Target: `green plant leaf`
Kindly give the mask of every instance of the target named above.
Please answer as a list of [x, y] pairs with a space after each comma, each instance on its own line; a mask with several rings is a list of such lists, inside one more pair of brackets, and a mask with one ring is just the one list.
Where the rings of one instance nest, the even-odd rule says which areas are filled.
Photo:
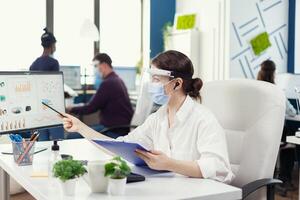
[[70, 159], [68, 160], [62, 160], [55, 163], [52, 170], [55, 177], [59, 178], [61, 181], [65, 182], [65, 181], [79, 177], [85, 174], [86, 172], [86, 170], [81, 162], [74, 160]]
[[131, 170], [129, 166], [127, 165], [126, 161], [122, 160], [121, 157], [114, 157], [111, 162], [107, 163], [105, 166], [105, 176], [108, 176], [114, 179], [121, 179], [126, 177], [130, 174]]

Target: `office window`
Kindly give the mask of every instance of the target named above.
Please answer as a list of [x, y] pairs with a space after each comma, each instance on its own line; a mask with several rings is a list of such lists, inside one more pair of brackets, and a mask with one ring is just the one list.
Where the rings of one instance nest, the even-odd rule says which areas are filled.
[[[93, 23], [94, 15], [94, 1], [90, 0], [58, 0], [54, 2], [54, 34], [57, 40], [55, 57], [56, 57], [61, 65], [81, 66], [81, 73], [83, 74], [86, 68], [88, 75], [93, 75], [94, 69], [90, 64], [92, 63], [92, 59], [94, 55], [94, 43], [91, 38], [83, 37], [80, 33], [81, 28], [86, 21], [87, 20]], [[93, 78], [88, 80], [89, 84], [93, 82]]]
[[24, 1], [16, 0], [10, 0], [8, 1], [0, 1], [0, 6], [0, 70], [22, 70], [20, 69], [28, 70], [30, 66], [35, 59], [42, 54], [42, 48], [40, 44], [40, 38], [46, 25], [46, 0], [28, 0]]
[[141, 57], [141, 0], [100, 0], [100, 51], [107, 53], [112, 57], [114, 67], [115, 66], [136, 66]]

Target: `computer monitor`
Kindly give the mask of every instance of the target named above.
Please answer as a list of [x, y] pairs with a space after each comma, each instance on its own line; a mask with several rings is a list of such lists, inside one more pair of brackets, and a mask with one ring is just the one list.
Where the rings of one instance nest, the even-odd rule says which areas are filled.
[[80, 89], [82, 88], [81, 81], [81, 71], [80, 66], [60, 66], [60, 71], [64, 72], [63, 73], [64, 79], [64, 83], [73, 89]]
[[42, 104], [44, 102], [61, 112], [65, 111], [63, 83], [63, 76], [62, 72], [45, 73], [43, 72], [0, 72], [0, 134], [2, 134], [14, 132], [59, 126], [63, 123], [57, 114]]
[[114, 67], [114, 70], [124, 82], [126, 86], [129, 91], [133, 91], [136, 90], [136, 79], [137, 71], [136, 67]]

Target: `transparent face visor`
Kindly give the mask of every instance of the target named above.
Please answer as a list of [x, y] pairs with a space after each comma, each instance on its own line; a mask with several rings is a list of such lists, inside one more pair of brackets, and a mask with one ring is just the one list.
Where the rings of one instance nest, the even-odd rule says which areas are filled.
[[174, 78], [173, 72], [171, 71], [165, 70], [154, 68], [149, 68], [148, 70], [147, 68], [147, 73], [149, 77], [149, 82], [156, 83], [163, 83], [170, 80], [170, 79]]
[[136, 114], [144, 115], [142, 114], [144, 113], [148, 113], [148, 112], [144, 110], [150, 109], [151, 111], [153, 103], [151, 95], [149, 92], [149, 85], [152, 83], [162, 83], [167, 82], [171, 79], [169, 78], [174, 78], [171, 71], [158, 69], [154, 67], [150, 67], [152, 68], [144, 69], [142, 70], [141, 79], [140, 85], [138, 93], [139, 93], [136, 108]]
[[164, 70], [152, 67], [151, 68], [145, 69], [142, 70], [142, 73], [140, 85], [140, 90], [146, 90], [145, 87], [149, 87], [147, 86], [151, 83], [161, 83], [163, 84], [170, 81], [170, 79], [174, 78], [175, 77], [171, 74], [173, 73], [172, 71]]
[[94, 61], [89, 65], [96, 67], [95, 68], [101, 63], [97, 60], [96, 60]]

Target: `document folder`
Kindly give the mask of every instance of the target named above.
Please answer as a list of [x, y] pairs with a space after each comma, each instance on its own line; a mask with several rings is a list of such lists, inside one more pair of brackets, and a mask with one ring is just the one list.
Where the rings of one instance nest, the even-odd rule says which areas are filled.
[[143, 166], [148, 167], [146, 163], [140, 158], [135, 154], [135, 150], [138, 149], [146, 151], [149, 151], [137, 143], [132, 143], [119, 141], [99, 140], [92, 140], [92, 141], [110, 151], [120, 156], [126, 160], [137, 166]]

